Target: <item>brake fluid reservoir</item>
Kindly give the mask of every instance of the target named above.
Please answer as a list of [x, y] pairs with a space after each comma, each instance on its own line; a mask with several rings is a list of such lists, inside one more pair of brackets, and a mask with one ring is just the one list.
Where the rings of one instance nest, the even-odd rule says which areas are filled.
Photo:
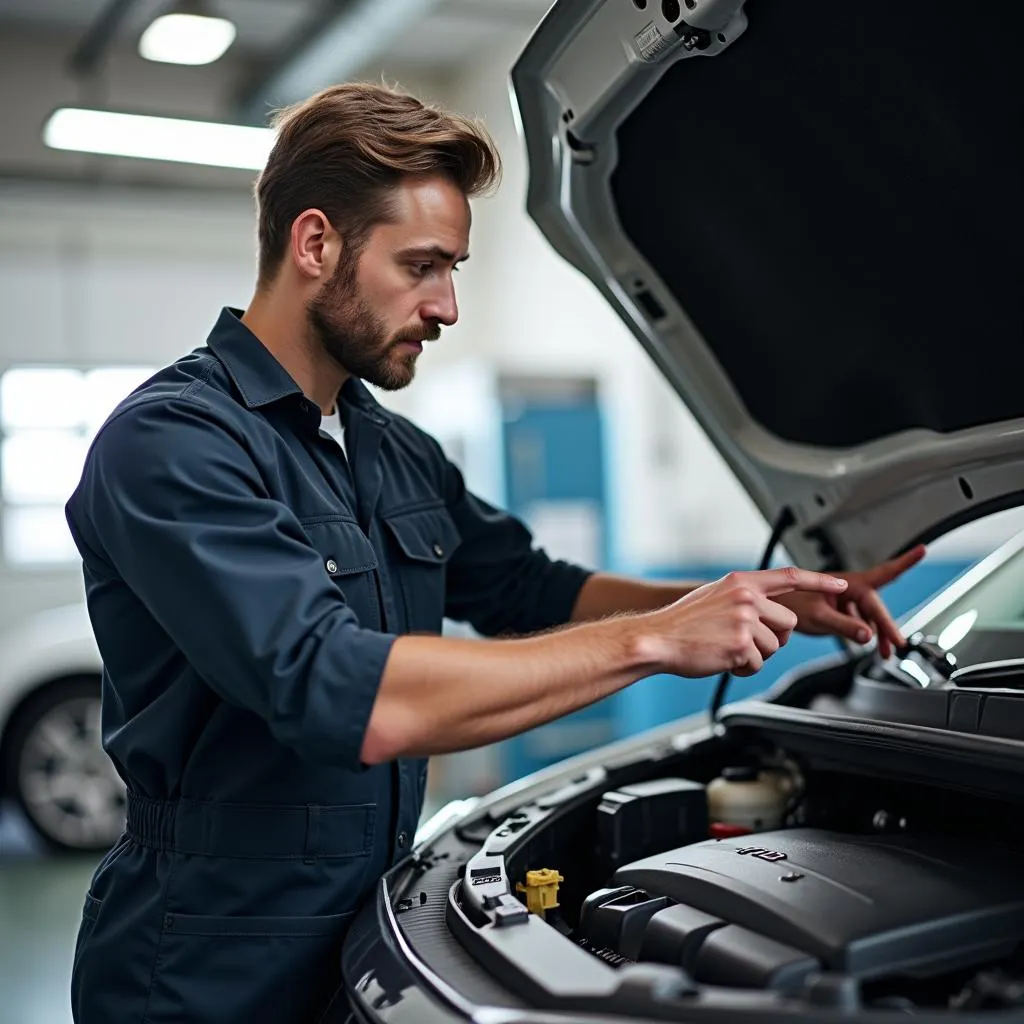
[[722, 775], [710, 782], [706, 790], [710, 821], [758, 831], [782, 827], [793, 790], [793, 780], [787, 773], [737, 766], [724, 769]]

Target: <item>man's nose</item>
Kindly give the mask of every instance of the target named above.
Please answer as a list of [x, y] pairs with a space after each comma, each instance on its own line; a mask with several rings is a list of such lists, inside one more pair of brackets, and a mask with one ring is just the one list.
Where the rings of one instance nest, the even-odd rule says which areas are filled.
[[458, 307], [453, 283], [449, 280], [445, 286], [439, 288], [424, 305], [420, 311], [421, 318], [426, 321], [434, 321], [447, 326], [453, 326], [458, 321]]

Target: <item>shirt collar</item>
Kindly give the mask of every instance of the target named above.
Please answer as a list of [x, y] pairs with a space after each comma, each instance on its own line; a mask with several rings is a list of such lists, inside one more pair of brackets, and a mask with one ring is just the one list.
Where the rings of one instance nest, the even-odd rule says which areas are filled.
[[258, 408], [291, 395], [301, 395], [300, 387], [271, 353], [241, 321], [242, 311], [225, 306], [208, 338], [207, 345], [222, 364], [238, 390], [247, 408]]
[[[241, 320], [242, 310], [225, 306], [208, 338], [207, 345], [222, 364], [241, 395], [247, 408], [254, 409], [293, 395], [302, 395], [300, 387], [270, 352]], [[349, 378], [341, 390], [339, 401], [359, 409], [383, 426], [391, 421], [393, 415], [380, 405], [363, 382], [357, 378]]]
[[339, 395], [339, 404], [347, 404], [360, 410], [380, 426], [387, 426], [394, 416], [380, 404], [361, 380], [351, 376], [343, 385]]

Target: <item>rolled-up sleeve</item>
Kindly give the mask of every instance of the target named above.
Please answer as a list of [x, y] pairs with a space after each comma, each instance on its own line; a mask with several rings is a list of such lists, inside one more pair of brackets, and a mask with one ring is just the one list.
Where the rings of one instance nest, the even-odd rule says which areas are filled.
[[463, 540], [449, 561], [446, 596], [446, 616], [454, 620], [467, 622], [483, 635], [494, 636], [504, 633], [529, 634], [568, 623], [581, 588], [593, 571], [565, 561], [554, 560], [534, 545], [531, 533], [521, 521], [506, 512], [500, 511], [467, 490], [461, 474], [450, 462], [446, 467], [446, 504]]
[[199, 675], [224, 701], [262, 716], [277, 739], [312, 761], [357, 768], [363, 738], [394, 636], [363, 628], [328, 575], [292, 510], [270, 497], [260, 472], [241, 439], [203, 403], [181, 398], [146, 402], [127, 408], [105, 426], [92, 450], [80, 485], [67, 505], [68, 522], [91, 573], [108, 573], [123, 580]]

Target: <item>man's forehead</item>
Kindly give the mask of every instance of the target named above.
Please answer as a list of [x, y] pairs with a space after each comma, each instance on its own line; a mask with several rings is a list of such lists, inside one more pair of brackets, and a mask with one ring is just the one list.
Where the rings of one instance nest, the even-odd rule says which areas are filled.
[[396, 188], [392, 208], [394, 217], [380, 226], [382, 231], [392, 236], [392, 243], [401, 235], [401, 246], [438, 247], [453, 254], [456, 259], [466, 255], [471, 218], [468, 200], [454, 184], [442, 179], [427, 179], [422, 181], [406, 182]]

